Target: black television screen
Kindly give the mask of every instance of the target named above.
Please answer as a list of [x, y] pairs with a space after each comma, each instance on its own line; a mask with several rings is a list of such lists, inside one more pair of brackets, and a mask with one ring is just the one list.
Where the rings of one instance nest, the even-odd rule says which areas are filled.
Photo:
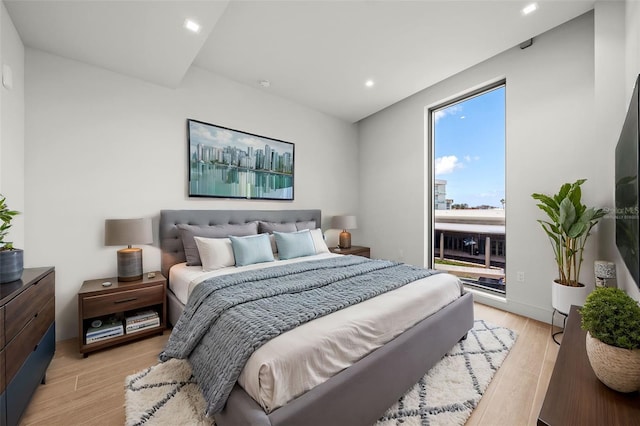
[[638, 148], [639, 142], [639, 96], [638, 91], [639, 77], [636, 82], [627, 114], [615, 152], [615, 195], [616, 217], [616, 245], [621, 255], [636, 284], [640, 288], [639, 270], [640, 266], [639, 246], [638, 187], [639, 152]]

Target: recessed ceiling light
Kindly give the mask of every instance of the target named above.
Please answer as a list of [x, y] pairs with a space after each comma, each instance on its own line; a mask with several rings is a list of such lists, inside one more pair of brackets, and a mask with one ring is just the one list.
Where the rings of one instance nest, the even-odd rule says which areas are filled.
[[373, 80], [370, 79], [366, 81], [365, 84], [366, 87], [373, 87], [375, 83]]
[[191, 31], [195, 33], [198, 33], [200, 30], [200, 25], [194, 21], [189, 19], [186, 19], [184, 23], [184, 27]]
[[264, 88], [269, 88], [271, 84], [269, 80], [258, 80], [258, 84]]
[[537, 10], [538, 6], [537, 3], [531, 3], [522, 9], [522, 13], [523, 15], [527, 15]]

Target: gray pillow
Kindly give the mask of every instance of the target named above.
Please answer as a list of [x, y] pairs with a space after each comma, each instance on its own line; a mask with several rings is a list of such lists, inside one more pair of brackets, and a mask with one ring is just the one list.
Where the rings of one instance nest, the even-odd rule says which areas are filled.
[[[316, 228], [316, 223], [313, 219], [312, 221], [290, 222], [283, 223], [275, 222], [269, 222], [259, 221], [259, 233], [265, 233], [272, 234], [275, 232], [289, 233], [307, 229], [311, 230]], [[277, 253], [278, 251], [275, 239], [272, 235], [270, 239], [273, 253]]]
[[274, 231], [279, 232], [297, 232], [296, 224], [293, 222], [282, 223], [272, 222], [267, 222], [259, 221], [259, 233], [267, 233], [272, 234]]
[[316, 228], [316, 222], [313, 220], [309, 221], [291, 222], [282, 223], [276, 222], [269, 222], [259, 221], [259, 233], [267, 233], [271, 234], [275, 231], [276, 232], [294, 232], [307, 229], [311, 230]]
[[307, 221], [297, 222], [295, 223], [297, 231], [304, 230], [309, 230], [316, 229], [316, 224], [315, 220], [310, 220], [312, 221]]
[[187, 262], [187, 265], [192, 266], [202, 265], [201, 260], [194, 237], [215, 238], [226, 238], [230, 236], [241, 236], [256, 235], [258, 230], [258, 222], [249, 222], [244, 224], [230, 224], [206, 226], [200, 225], [191, 225], [181, 224], [177, 225], [180, 232]]

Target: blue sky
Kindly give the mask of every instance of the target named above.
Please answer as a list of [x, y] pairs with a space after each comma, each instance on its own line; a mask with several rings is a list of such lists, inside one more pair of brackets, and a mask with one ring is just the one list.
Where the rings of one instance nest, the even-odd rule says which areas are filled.
[[486, 205], [501, 207], [500, 199], [505, 198], [505, 87], [503, 86], [489, 92], [435, 112], [434, 141], [434, 162], [436, 179], [447, 179], [447, 198], [452, 198], [456, 204], [466, 203], [471, 207]]

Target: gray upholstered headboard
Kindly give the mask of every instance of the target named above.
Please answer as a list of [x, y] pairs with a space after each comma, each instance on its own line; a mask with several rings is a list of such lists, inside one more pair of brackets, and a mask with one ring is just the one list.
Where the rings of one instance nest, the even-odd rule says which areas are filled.
[[186, 261], [183, 245], [177, 225], [182, 224], [210, 226], [210, 225], [239, 224], [260, 220], [271, 222], [295, 222], [315, 220], [317, 228], [321, 226], [321, 210], [312, 210], [161, 210], [159, 228], [160, 246], [162, 254], [161, 263], [161, 271], [168, 279], [171, 266]]

